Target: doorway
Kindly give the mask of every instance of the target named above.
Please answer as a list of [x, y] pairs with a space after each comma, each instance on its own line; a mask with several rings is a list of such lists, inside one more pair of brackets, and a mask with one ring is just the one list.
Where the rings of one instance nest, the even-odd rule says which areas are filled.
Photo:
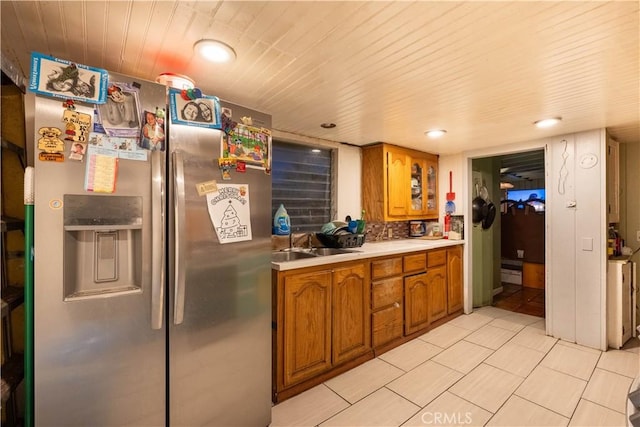
[[474, 223], [473, 247], [474, 265], [482, 264], [481, 274], [476, 274], [474, 268], [474, 306], [490, 305], [507, 310], [541, 317], [545, 316], [545, 199], [544, 149], [538, 149], [531, 151], [502, 155], [472, 160], [473, 172], [472, 198], [477, 196], [477, 188], [483, 188], [485, 194], [490, 194], [494, 204], [500, 205], [493, 225], [489, 230]]

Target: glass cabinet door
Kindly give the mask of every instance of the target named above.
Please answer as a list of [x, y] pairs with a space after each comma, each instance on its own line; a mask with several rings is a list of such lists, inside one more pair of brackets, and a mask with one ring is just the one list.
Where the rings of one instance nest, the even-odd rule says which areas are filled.
[[410, 163], [411, 167], [410, 180], [408, 185], [410, 190], [409, 215], [413, 217], [417, 217], [424, 219], [437, 216], [438, 212], [437, 201], [437, 163], [423, 158], [412, 158]]
[[437, 206], [437, 166], [427, 161], [426, 172], [426, 214], [431, 215], [438, 215]]
[[411, 199], [409, 208], [411, 215], [421, 214], [424, 210], [425, 202], [424, 169], [424, 165], [422, 161], [413, 159], [411, 163], [411, 169], [410, 180], [409, 182]]

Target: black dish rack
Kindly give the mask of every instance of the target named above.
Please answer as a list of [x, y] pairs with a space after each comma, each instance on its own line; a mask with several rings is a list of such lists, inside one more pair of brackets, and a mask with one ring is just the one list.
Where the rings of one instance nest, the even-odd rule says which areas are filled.
[[323, 233], [316, 233], [317, 238], [325, 247], [336, 248], [352, 248], [359, 247], [363, 245], [365, 241], [365, 234], [335, 234], [331, 235]]

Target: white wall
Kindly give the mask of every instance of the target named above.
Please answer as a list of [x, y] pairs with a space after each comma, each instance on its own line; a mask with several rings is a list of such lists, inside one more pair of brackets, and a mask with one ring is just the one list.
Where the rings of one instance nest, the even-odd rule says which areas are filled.
[[362, 208], [361, 199], [361, 149], [358, 147], [340, 144], [338, 148], [337, 159], [338, 168], [337, 175], [338, 182], [337, 189], [337, 219], [344, 219], [348, 214], [354, 219], [360, 218]]

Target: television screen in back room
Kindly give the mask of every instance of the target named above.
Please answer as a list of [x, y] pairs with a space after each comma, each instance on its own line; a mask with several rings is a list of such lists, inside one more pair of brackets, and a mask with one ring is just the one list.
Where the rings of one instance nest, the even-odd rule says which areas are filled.
[[532, 199], [536, 199], [545, 200], [545, 188], [540, 188], [538, 189], [531, 189], [509, 190], [507, 192], [507, 199], [515, 201], [526, 201]]
[[532, 206], [536, 212], [545, 212], [545, 188], [539, 188], [537, 189], [508, 190], [506, 199], [509, 200], [522, 203], [516, 203], [516, 207], [519, 209], [524, 209], [525, 204]]

